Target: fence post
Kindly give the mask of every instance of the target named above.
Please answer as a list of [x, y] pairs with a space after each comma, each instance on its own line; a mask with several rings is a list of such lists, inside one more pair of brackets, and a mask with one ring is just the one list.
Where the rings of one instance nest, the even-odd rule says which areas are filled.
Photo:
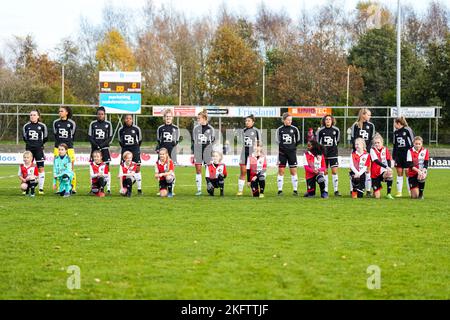
[[389, 107], [387, 107], [386, 120], [386, 146], [390, 145], [389, 144], [389, 111], [390, 111]]
[[19, 143], [19, 107], [17, 104], [16, 109], [16, 145], [20, 144]]

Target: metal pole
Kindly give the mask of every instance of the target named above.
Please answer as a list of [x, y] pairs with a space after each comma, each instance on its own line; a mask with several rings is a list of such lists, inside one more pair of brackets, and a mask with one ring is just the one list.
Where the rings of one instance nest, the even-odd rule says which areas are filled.
[[219, 146], [221, 143], [221, 138], [222, 134], [221, 133], [222, 123], [221, 118], [223, 117], [219, 116]]
[[303, 130], [305, 130], [304, 126], [305, 128], [305, 118], [302, 118], [302, 146], [304, 146], [305, 138], [305, 131]]
[[61, 84], [62, 88], [61, 86], [61, 102], [63, 106], [64, 104], [64, 88], [65, 69], [63, 64], [62, 67], [62, 75], [61, 79], [62, 83]]
[[20, 144], [19, 143], [19, 107], [17, 104], [16, 109], [16, 145]]
[[389, 142], [389, 108], [387, 108], [386, 123], [386, 141], [385, 145], [388, 146]]
[[182, 64], [180, 67], [179, 87], [179, 106], [181, 106], [182, 100]]
[[347, 133], [347, 119], [348, 115], [349, 99], [349, 93], [350, 75], [350, 66], [348, 66], [347, 75], [347, 87], [346, 102], [346, 106], [344, 114], [344, 128], [343, 128], [345, 139], [345, 146], [347, 143], [347, 137], [346, 139]]
[[397, 112], [398, 116], [401, 116], [401, 11], [400, 0], [398, 0], [397, 19], [397, 94], [396, 98], [397, 102]]
[[262, 93], [262, 105], [265, 106], [265, 64], [263, 64], [263, 76]]

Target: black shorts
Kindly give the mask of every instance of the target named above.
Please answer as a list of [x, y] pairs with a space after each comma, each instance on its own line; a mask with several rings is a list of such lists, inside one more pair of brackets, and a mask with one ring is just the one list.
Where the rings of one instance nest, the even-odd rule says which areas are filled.
[[370, 179], [372, 180], [372, 187], [374, 191], [377, 191], [382, 189], [382, 182], [386, 182], [387, 180], [384, 179], [383, 174], [380, 174], [378, 177]]
[[109, 148], [105, 148], [100, 150], [98, 149], [91, 149], [91, 161], [93, 161], [92, 154], [93, 152], [97, 150], [101, 152], [102, 156], [102, 161], [107, 164], [109, 164], [111, 162], [111, 158]]
[[34, 159], [38, 168], [43, 168], [44, 166], [45, 159], [44, 150], [43, 148], [38, 148], [26, 147], [26, 151], [30, 151], [31, 152], [33, 156], [33, 161]]
[[133, 155], [132, 161], [138, 164], [139, 166], [141, 163], [140, 148], [138, 147], [133, 147], [131, 148], [127, 147], [123, 147], [121, 153], [121, 162], [123, 162], [123, 154], [127, 151], [131, 152]]
[[353, 171], [350, 171], [349, 175], [350, 175], [352, 186], [353, 191], [355, 191], [359, 190], [362, 192], [365, 188], [366, 173], [363, 174], [358, 178], [353, 177], [355, 176], [355, 175]]
[[219, 181], [219, 179], [211, 179], [209, 180], [214, 188], [220, 188]]
[[171, 183], [169, 184], [166, 179], [162, 180], [159, 180], [159, 186], [160, 190], [167, 190], [170, 184], [171, 185], [173, 184]]
[[407, 151], [397, 151], [397, 153], [393, 160], [395, 161], [395, 167], [399, 168], [403, 168], [405, 169], [410, 167], [407, 164], [407, 152], [409, 151], [405, 150]]
[[212, 145], [209, 145], [205, 147], [194, 146], [194, 163], [197, 165], [201, 165], [208, 164], [211, 162], [212, 158], [211, 153], [212, 155]]
[[242, 166], [246, 166], [248, 158], [250, 155], [250, 150], [247, 148], [243, 148], [242, 152], [241, 153], [240, 160], [239, 164]]
[[413, 177], [408, 177], [408, 183], [411, 191], [413, 189], [419, 188], [419, 186], [418, 175], [417, 175]]
[[290, 168], [296, 168], [297, 166], [297, 157], [296, 150], [282, 151], [280, 149], [278, 159], [278, 166], [283, 168], [284, 166], [285, 168], [288, 163]]
[[325, 160], [326, 168], [330, 167], [331, 168], [338, 167], [339, 165], [338, 158], [336, 157], [337, 158], [332, 157], [334, 158], [326, 158], [325, 156]]
[[317, 176], [310, 178], [306, 180], [307, 189], [308, 193], [315, 193], [316, 187]]

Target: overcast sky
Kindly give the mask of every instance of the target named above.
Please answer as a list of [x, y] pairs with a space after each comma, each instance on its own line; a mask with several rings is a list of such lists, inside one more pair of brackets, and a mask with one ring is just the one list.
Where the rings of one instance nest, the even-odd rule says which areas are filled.
[[[147, 0], [130, 0], [126, 1], [106, 0], [16, 0], [4, 0], [0, 9], [0, 53], [4, 53], [6, 43], [11, 40], [13, 35], [22, 36], [29, 34], [33, 35], [41, 51], [51, 52], [64, 37], [75, 35], [78, 31], [81, 16], [87, 17], [92, 23], [101, 19], [101, 12], [106, 3], [122, 7], [129, 12], [138, 12]], [[253, 17], [257, 8], [263, 2], [270, 8], [277, 10], [284, 8], [294, 19], [300, 16], [301, 11], [326, 3], [327, 0], [226, 0], [225, 2], [229, 8], [235, 12], [245, 12], [247, 16]], [[214, 14], [218, 7], [225, 1], [203, 0], [153, 0], [157, 7], [162, 3], [171, 5], [175, 8], [183, 11], [189, 16], [201, 16], [207, 14]], [[427, 6], [431, 0], [401, 0], [402, 2], [413, 5], [419, 13], [425, 12]], [[340, 5], [344, 6], [347, 11], [355, 7], [357, 0], [336, 0]], [[396, 10], [396, 0], [380, 0], [392, 10]], [[450, 8], [450, 0], [440, 0], [445, 4]]]

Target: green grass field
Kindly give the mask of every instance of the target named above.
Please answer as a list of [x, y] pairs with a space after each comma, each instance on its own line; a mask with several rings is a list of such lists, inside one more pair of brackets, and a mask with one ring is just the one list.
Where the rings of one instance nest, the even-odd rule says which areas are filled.
[[[247, 188], [245, 197], [236, 198], [238, 168], [230, 169], [225, 198], [195, 197], [193, 168], [177, 168], [176, 198], [162, 199], [156, 197], [156, 182], [151, 176], [154, 168], [144, 168], [144, 196], [127, 199], [117, 195], [117, 180], [113, 185], [114, 195], [103, 199], [88, 196], [88, 167], [77, 168], [80, 184], [77, 196], [65, 199], [52, 195], [50, 173], [46, 177], [46, 195], [28, 199], [18, 190], [17, 166], [0, 166], [0, 173], [0, 299], [450, 299], [449, 255], [450, 223], [449, 171], [430, 170], [424, 200], [396, 199], [363, 199], [353, 200], [346, 196], [340, 199], [308, 199], [291, 197], [290, 178], [285, 178], [285, 196], [276, 197], [276, 175], [270, 175], [265, 199], [252, 199]], [[369, 275], [366, 270], [372, 264], [381, 268], [381, 290], [369, 290], [366, 285]], [[72, 265], [80, 266], [81, 274], [81, 290], [69, 290], [65, 284], [70, 274], [66, 270]], [[340, 172], [340, 191], [348, 195], [347, 169]], [[301, 194], [306, 189], [303, 179], [300, 185]]]

